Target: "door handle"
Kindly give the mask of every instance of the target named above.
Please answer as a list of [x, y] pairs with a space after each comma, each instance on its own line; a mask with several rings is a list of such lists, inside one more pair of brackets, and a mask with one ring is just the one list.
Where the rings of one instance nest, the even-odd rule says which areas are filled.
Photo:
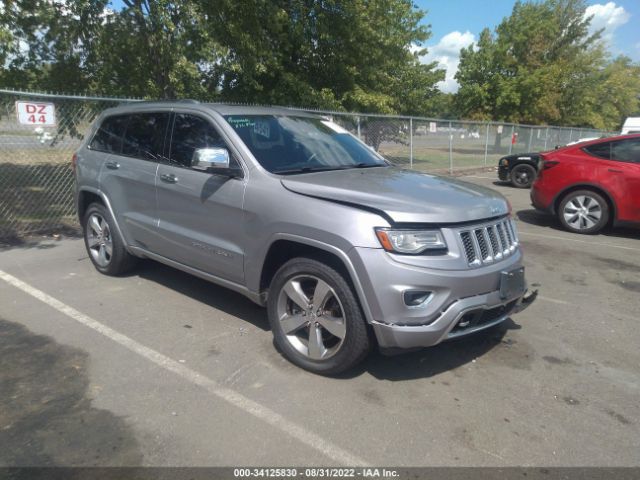
[[177, 183], [178, 179], [179, 178], [172, 174], [162, 174], [160, 177], [161, 180], [166, 183], [169, 183], [173, 184]]
[[111, 162], [106, 162], [106, 164], [105, 164], [108, 169], [116, 170], [120, 168], [120, 164], [119, 163], [110, 161]]
[[612, 168], [608, 168], [609, 173], [610, 172], [617, 173], [625, 173], [621, 170]]

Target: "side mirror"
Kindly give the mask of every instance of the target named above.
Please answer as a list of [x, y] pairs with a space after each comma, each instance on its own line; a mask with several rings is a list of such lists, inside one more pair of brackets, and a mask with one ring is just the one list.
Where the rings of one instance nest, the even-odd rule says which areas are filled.
[[191, 168], [202, 171], [219, 170], [225, 170], [229, 169], [230, 163], [230, 158], [228, 150], [224, 148], [201, 148], [194, 151], [191, 164]]

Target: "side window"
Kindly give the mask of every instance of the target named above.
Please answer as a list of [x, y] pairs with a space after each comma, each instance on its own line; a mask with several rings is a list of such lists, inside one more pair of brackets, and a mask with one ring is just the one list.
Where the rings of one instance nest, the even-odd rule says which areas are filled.
[[176, 163], [186, 167], [190, 167], [195, 149], [216, 147], [221, 148], [227, 148], [226, 144], [214, 127], [210, 122], [198, 116], [187, 114], [177, 113], [175, 117], [171, 143], [170, 159], [172, 163]]
[[612, 146], [611, 159], [624, 162], [640, 163], [640, 138], [633, 138], [635, 139], [630, 139], [612, 142]]
[[122, 115], [120, 116], [112, 116], [104, 119], [90, 142], [89, 147], [92, 150], [101, 151], [111, 153], [120, 153], [122, 142], [122, 138], [124, 134], [128, 117]]
[[611, 157], [611, 142], [603, 142], [605, 143], [600, 143], [583, 148], [584, 151], [593, 156], [609, 160]]
[[147, 160], [158, 160], [163, 158], [163, 152], [165, 135], [170, 115], [170, 113], [144, 113], [131, 115], [124, 137], [122, 151], [123, 155], [131, 156]]

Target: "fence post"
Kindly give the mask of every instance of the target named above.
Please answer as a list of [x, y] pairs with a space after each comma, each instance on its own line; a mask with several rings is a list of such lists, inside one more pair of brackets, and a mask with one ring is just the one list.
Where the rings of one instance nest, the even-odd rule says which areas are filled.
[[357, 133], [358, 139], [362, 140], [361, 139], [361, 132], [360, 117], [358, 116], [356, 117], [357, 121]]
[[487, 166], [488, 147], [489, 139], [489, 123], [487, 123], [486, 128], [485, 144], [484, 161], [484, 165]]
[[452, 149], [453, 139], [452, 124], [450, 120], [449, 123], [449, 171], [451, 175], [453, 172], [453, 162]]
[[530, 132], [528, 147], [527, 151], [530, 152], [532, 148], [532, 144], [533, 130], [534, 130], [533, 127], [531, 127]]
[[572, 141], [572, 138], [573, 130], [574, 129], [570, 128], [570, 132], [569, 141], [568, 143]]
[[413, 169], [413, 119], [411, 116], [409, 120], [410, 136], [410, 168]]
[[516, 126], [512, 125], [510, 138], [509, 139], [509, 155], [513, 154], [512, 153], [513, 145], [513, 138], [515, 131], [515, 127]]
[[547, 148], [548, 136], [549, 132], [549, 128], [547, 127], [546, 126], [545, 133], [544, 149], [546, 152]]

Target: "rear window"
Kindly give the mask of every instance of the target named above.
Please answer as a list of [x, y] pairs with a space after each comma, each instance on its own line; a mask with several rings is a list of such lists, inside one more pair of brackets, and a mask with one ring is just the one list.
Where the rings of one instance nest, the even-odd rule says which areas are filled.
[[169, 121], [170, 113], [144, 113], [131, 115], [123, 140], [122, 153], [124, 155], [149, 160], [158, 160], [162, 158], [164, 149], [164, 143], [166, 131]]
[[584, 147], [583, 146], [583, 151], [595, 157], [609, 160], [611, 157], [611, 142], [604, 142]]
[[611, 159], [624, 162], [640, 163], [640, 138], [633, 138], [635, 139], [630, 139], [613, 142], [612, 143]]
[[127, 116], [122, 115], [118, 116], [112, 116], [104, 119], [95, 134], [88, 147], [92, 150], [114, 153], [120, 153], [122, 144], [122, 138], [125, 131], [127, 120]]

